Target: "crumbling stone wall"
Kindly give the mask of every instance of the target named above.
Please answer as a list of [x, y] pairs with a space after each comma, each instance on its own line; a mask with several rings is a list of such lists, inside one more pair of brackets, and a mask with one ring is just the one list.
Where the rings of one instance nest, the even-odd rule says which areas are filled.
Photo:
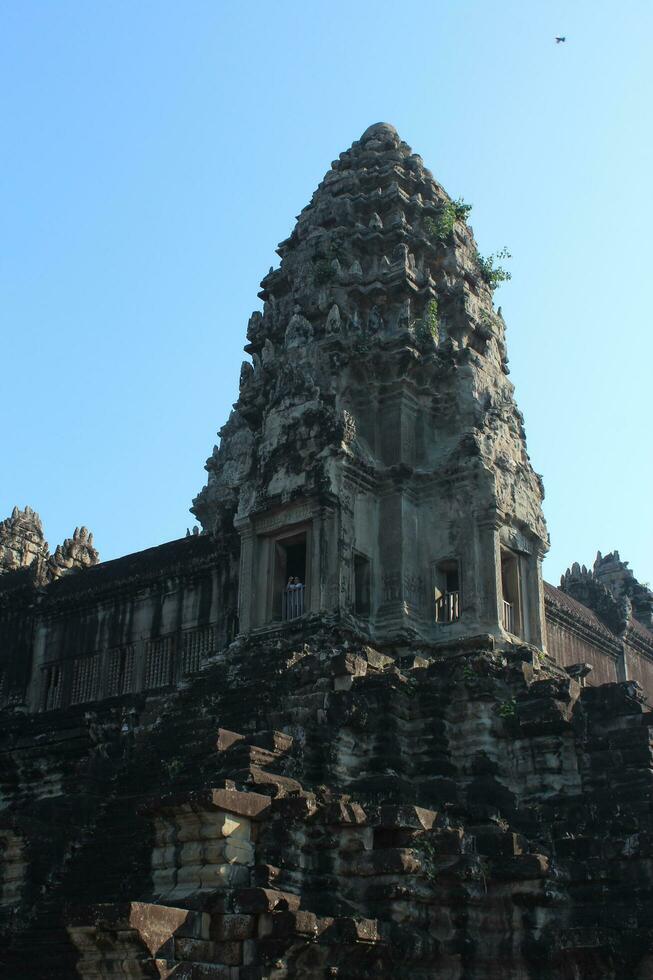
[[[27, 881], [41, 881], [16, 909], [13, 934], [3, 947], [7, 967], [44, 977], [217, 976], [238, 980], [287, 977], [552, 978], [648, 978], [653, 870], [650, 854], [651, 716], [634, 682], [586, 688], [526, 645], [498, 651], [492, 646], [435, 658], [424, 650], [375, 649], [330, 630], [233, 644], [184, 692], [141, 703], [138, 719], [127, 739], [106, 711], [89, 723], [79, 708], [58, 713], [59, 729], [38, 740], [35, 725], [45, 734], [43, 716], [15, 721], [2, 765], [4, 792], [14, 821], [31, 822]], [[66, 809], [66, 831], [47, 832], [48, 814]], [[52, 775], [47, 788], [38, 774], [39, 755]]]
[[[604, 655], [599, 657], [599, 662], [606, 666], [612, 647], [617, 678], [622, 680], [635, 679], [653, 701], [653, 630], [651, 626], [651, 611], [653, 607], [653, 592], [645, 585], [638, 582], [627, 563], [620, 560], [618, 551], [602, 557], [599, 551], [592, 570], [576, 563], [562, 576], [561, 587], [563, 595], [570, 597], [576, 608], [590, 610], [582, 616], [586, 622], [591, 619], [590, 629]], [[558, 596], [552, 598], [552, 607], [560, 606], [560, 590], [555, 590]], [[600, 635], [609, 634], [607, 645]], [[587, 658], [594, 664], [597, 659], [596, 655]]]
[[23, 568], [0, 577], [0, 704], [26, 708], [31, 712], [58, 710], [70, 704], [89, 704], [141, 691], [182, 686], [214, 651], [224, 647], [237, 632], [236, 603], [237, 580], [234, 559], [225, 545], [205, 536], [193, 536], [131, 556], [66, 574], [42, 585], [35, 584], [32, 568]]
[[[593, 685], [625, 679], [623, 668], [623, 647], [619, 636], [612, 632], [590, 609], [560, 590], [546, 583], [545, 588], [547, 635], [547, 652], [561, 667], [584, 663], [591, 666], [588, 683]], [[649, 693], [653, 697], [653, 688]]]

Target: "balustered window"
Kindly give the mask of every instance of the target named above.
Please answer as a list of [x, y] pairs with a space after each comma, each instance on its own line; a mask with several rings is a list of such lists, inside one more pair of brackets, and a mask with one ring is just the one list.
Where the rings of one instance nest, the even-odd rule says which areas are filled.
[[279, 538], [274, 542], [274, 582], [272, 612], [274, 620], [286, 621], [298, 618], [303, 615], [306, 609], [307, 589], [307, 532], [301, 532]]
[[435, 565], [434, 584], [435, 620], [439, 625], [447, 625], [459, 621], [461, 609], [460, 588], [460, 567], [457, 559], [447, 559], [439, 562]]
[[501, 547], [501, 583], [502, 587], [501, 608], [501, 620], [503, 628], [508, 632], [514, 635], [522, 635], [522, 588], [519, 555], [509, 549]]
[[108, 696], [114, 696], [123, 694], [133, 691], [134, 652], [133, 647], [129, 646], [118, 650], [111, 651], [108, 658], [107, 691]]
[[188, 631], [183, 635], [182, 656], [182, 670], [184, 675], [188, 675], [198, 671], [203, 660], [215, 650], [215, 628], [209, 626], [198, 629]]
[[77, 704], [94, 700], [98, 695], [99, 667], [100, 660], [99, 655], [76, 659], [73, 663], [70, 703]]
[[57, 664], [48, 666], [43, 669], [43, 695], [42, 704], [45, 711], [53, 710], [62, 706], [63, 683], [63, 667]]
[[172, 651], [172, 638], [168, 636], [146, 642], [145, 653], [145, 689], [156, 688], [169, 685], [171, 681]]

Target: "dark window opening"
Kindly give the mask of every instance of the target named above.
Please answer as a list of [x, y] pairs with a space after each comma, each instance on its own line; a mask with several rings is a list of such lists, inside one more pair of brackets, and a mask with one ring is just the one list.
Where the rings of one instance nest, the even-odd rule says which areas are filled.
[[43, 706], [46, 711], [60, 706], [60, 699], [61, 689], [60, 685], [61, 679], [61, 669], [57, 666], [46, 668], [45, 675], [45, 685], [43, 701]]
[[370, 562], [368, 558], [362, 554], [354, 553], [354, 611], [356, 615], [367, 617], [370, 615], [371, 607], [371, 585]]
[[275, 568], [273, 610], [273, 619], [285, 621], [298, 618], [304, 614], [305, 608], [307, 565], [307, 536], [305, 532], [275, 541]]
[[227, 624], [226, 633], [228, 642], [233, 642], [238, 634], [239, 632], [239, 621], [237, 613], [232, 612], [227, 619]]
[[289, 578], [293, 578], [298, 579], [301, 584], [305, 584], [306, 574], [306, 540], [304, 535], [303, 541], [285, 547], [286, 556], [286, 572]]
[[378, 827], [373, 829], [373, 850], [386, 849], [392, 847], [402, 847], [406, 838], [406, 832], [397, 828], [384, 828]]
[[503, 628], [508, 632], [517, 635], [521, 633], [520, 582], [519, 557], [512, 552], [501, 548], [501, 575], [502, 595], [501, 618]]
[[460, 573], [459, 562], [453, 558], [439, 562], [435, 567], [434, 597], [435, 601], [435, 622], [442, 625], [457, 622], [460, 618]]

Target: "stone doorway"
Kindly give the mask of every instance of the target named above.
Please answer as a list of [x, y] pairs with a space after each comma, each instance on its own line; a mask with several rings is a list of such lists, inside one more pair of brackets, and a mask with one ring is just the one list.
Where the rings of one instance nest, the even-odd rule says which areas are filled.
[[298, 618], [303, 615], [307, 605], [307, 532], [303, 531], [274, 541], [273, 619], [277, 621], [286, 621]]

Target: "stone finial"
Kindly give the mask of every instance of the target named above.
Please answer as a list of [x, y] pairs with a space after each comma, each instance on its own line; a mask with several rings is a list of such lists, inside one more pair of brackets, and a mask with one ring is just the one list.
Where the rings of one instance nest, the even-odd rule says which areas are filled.
[[264, 366], [270, 365], [274, 361], [275, 355], [275, 349], [273, 344], [269, 338], [266, 338], [261, 353], [261, 359]]
[[374, 212], [371, 217], [368, 225], [370, 229], [375, 230], [383, 230], [383, 222], [380, 216], [377, 212]]
[[255, 341], [262, 327], [263, 321], [263, 317], [261, 311], [254, 311], [250, 316], [247, 329], [247, 336], [250, 341]]
[[99, 562], [99, 554], [93, 545], [93, 534], [84, 526], [76, 527], [72, 536], [56, 547], [52, 556], [44, 538], [42, 523], [38, 514], [30, 506], [22, 510], [14, 506], [11, 516], [0, 523], [0, 573], [15, 571], [29, 566], [32, 580], [36, 585], [45, 585], [70, 570], [89, 567]]
[[593, 568], [593, 576], [617, 599], [624, 599], [628, 601], [632, 610], [632, 616], [648, 628], [653, 629], [653, 591], [645, 584], [639, 582], [630, 568], [628, 561], [621, 561], [619, 551], [615, 550], [603, 556], [598, 552]]
[[326, 333], [339, 333], [341, 329], [341, 317], [339, 308], [337, 304], [333, 304], [327, 316], [326, 325]]
[[240, 388], [244, 388], [254, 377], [254, 368], [250, 362], [242, 362], [240, 373], [240, 380], [239, 382]]
[[27, 505], [23, 511], [16, 506], [12, 510], [11, 516], [0, 522], [0, 573], [11, 571], [30, 566], [39, 559], [46, 559], [48, 555], [48, 545], [44, 538], [42, 523], [38, 514]]
[[361, 265], [358, 259], [354, 259], [351, 265], [350, 270], [350, 274], [353, 276], [359, 277], [363, 275]]
[[93, 534], [84, 526], [75, 528], [72, 538], [65, 539], [63, 543], [57, 546], [53, 555], [48, 559], [48, 570], [51, 577], [55, 579], [70, 571], [87, 568], [99, 562], [99, 553], [93, 544]]
[[301, 313], [295, 311], [288, 324], [285, 335], [285, 342], [286, 348], [290, 349], [303, 346], [309, 342], [313, 335], [311, 324]]
[[378, 333], [382, 331], [384, 325], [382, 316], [377, 306], [373, 306], [370, 310], [368, 317], [368, 326], [369, 330], [375, 333]]
[[593, 567], [589, 569], [576, 563], [561, 577], [561, 589], [590, 608], [615, 632], [620, 632], [633, 617], [648, 628], [653, 630], [653, 591], [636, 579], [627, 562], [620, 559], [616, 550], [605, 555], [598, 551]]
[[393, 125], [385, 122], [379, 122], [370, 125], [364, 132], [361, 137], [361, 142], [364, 142], [370, 139], [377, 139], [382, 136], [386, 136], [394, 138], [398, 138], [398, 132]]

